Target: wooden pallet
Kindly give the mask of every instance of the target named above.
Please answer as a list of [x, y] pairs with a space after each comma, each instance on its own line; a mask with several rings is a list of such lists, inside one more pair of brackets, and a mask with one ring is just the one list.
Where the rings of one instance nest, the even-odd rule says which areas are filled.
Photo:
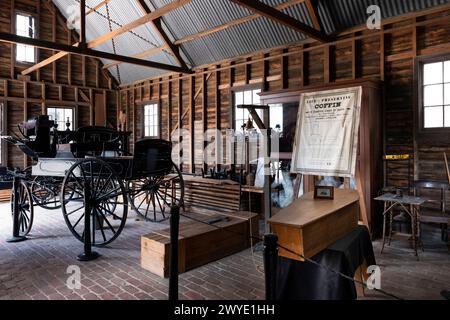
[[[180, 224], [179, 239], [179, 274], [187, 271], [244, 250], [250, 246], [250, 230], [253, 236], [258, 236], [258, 219], [257, 214], [248, 212], [236, 212], [232, 214], [213, 214], [209, 215], [201, 214], [189, 214], [194, 218], [201, 221], [207, 221], [213, 218], [220, 216], [228, 219], [209, 225], [193, 221], [186, 221]], [[168, 277], [169, 273], [170, 237], [170, 229], [163, 229], [165, 230], [156, 231], [141, 237], [141, 266], [145, 269], [150, 271], [162, 277]]]

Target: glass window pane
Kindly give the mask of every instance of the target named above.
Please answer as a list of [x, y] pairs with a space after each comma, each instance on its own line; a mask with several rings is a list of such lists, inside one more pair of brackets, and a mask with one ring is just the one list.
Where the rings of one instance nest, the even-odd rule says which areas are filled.
[[[270, 108], [270, 128], [280, 130], [281, 133], [283, 130], [283, 108], [281, 104], [276, 104], [278, 105], [271, 105]], [[277, 125], [279, 125], [279, 129], [277, 129]]]
[[424, 106], [434, 106], [443, 105], [443, 85], [432, 85], [430, 86], [425, 86], [424, 89]]
[[243, 92], [236, 92], [235, 97], [235, 104], [236, 106], [239, 105], [243, 104], [244, 99], [243, 98]]
[[244, 91], [244, 104], [252, 104], [252, 91]]
[[25, 61], [26, 57], [26, 46], [18, 44], [16, 47], [16, 60], [19, 61]]
[[253, 90], [253, 104], [259, 105], [260, 103], [260, 96], [258, 94], [262, 91], [259, 89], [255, 90]]
[[441, 62], [436, 63], [424, 64], [424, 85], [442, 83], [443, 81], [443, 65], [444, 64]]
[[445, 84], [444, 87], [444, 96], [445, 96], [444, 100], [444, 104], [450, 104], [450, 82], [449, 84]]
[[450, 127], [450, 105], [446, 106], [445, 107], [445, 116], [444, 123], [445, 121], [444, 126], [446, 127]]
[[443, 68], [445, 69], [444, 76], [444, 82], [450, 82], [450, 59], [448, 62], [447, 60], [444, 64], [445, 67]]
[[427, 107], [425, 108], [424, 109], [424, 127], [427, 128], [436, 128], [443, 127], [443, 107]]
[[28, 46], [26, 46], [26, 54], [25, 61], [28, 62], [35, 62], [35, 51], [34, 47]]

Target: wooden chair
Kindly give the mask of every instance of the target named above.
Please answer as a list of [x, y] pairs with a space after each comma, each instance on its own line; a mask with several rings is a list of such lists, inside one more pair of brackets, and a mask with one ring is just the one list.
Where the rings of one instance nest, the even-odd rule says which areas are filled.
[[[419, 219], [419, 223], [426, 223], [439, 224], [441, 227], [441, 240], [448, 243], [448, 237], [450, 221], [450, 211], [446, 207], [446, 194], [450, 189], [450, 185], [446, 182], [420, 180], [422, 181], [415, 181], [414, 186], [414, 194], [419, 197], [422, 190], [438, 191], [440, 194], [440, 199], [432, 199], [427, 201], [427, 205], [421, 207]], [[430, 206], [430, 204], [434, 204], [434, 206]]]

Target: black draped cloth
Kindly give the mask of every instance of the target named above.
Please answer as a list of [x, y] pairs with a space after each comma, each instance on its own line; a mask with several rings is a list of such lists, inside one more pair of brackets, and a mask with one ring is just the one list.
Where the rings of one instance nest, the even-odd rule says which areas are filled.
[[[282, 257], [279, 257], [277, 275], [276, 294], [277, 300], [340, 300], [357, 299], [356, 287], [353, 281], [344, 278], [330, 271], [320, 267], [308, 261], [302, 262]], [[371, 240], [368, 229], [364, 226], [359, 226], [354, 231], [311, 258], [313, 260], [328, 268], [342, 273], [353, 278], [356, 270], [365, 261], [368, 266], [376, 264]]]

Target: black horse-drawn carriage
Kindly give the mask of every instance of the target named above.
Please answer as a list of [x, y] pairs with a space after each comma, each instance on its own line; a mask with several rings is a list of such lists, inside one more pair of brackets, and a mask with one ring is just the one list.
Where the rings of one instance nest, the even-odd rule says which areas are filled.
[[33, 166], [22, 170], [16, 170], [15, 175], [21, 179], [17, 183], [11, 199], [12, 210], [18, 214], [17, 220], [20, 236], [26, 236], [32, 228], [35, 205], [48, 209], [61, 209], [66, 223], [73, 235], [81, 241], [86, 242], [85, 232], [87, 227], [92, 245], [101, 246], [110, 243], [118, 237], [125, 224], [129, 206], [139, 215], [149, 221], [158, 222], [166, 219], [172, 205], [182, 206], [184, 190], [183, 177], [171, 158], [171, 143], [160, 139], [145, 139], [135, 142], [133, 156], [128, 151], [128, 134], [104, 127], [84, 127], [74, 131], [57, 131], [55, 124], [48, 116], [43, 115], [18, 126], [22, 136], [7, 136], [2, 138], [18, 146], [22, 151], [33, 159]]

